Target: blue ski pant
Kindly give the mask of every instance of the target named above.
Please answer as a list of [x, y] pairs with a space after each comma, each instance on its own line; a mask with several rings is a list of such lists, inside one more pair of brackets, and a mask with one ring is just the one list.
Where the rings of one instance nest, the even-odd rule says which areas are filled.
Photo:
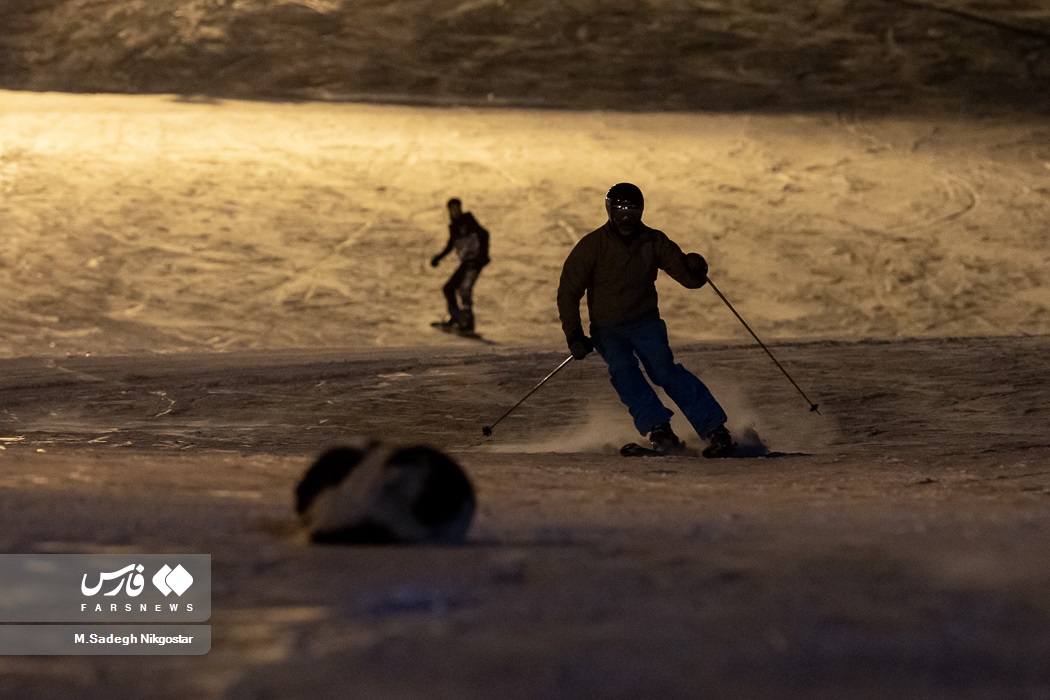
[[592, 327], [592, 339], [595, 349], [608, 365], [610, 380], [621, 400], [628, 410], [639, 433], [645, 437], [654, 428], [669, 421], [674, 412], [664, 406], [642, 372], [639, 362], [652, 382], [663, 389], [680, 410], [700, 437], [705, 438], [728, 419], [726, 414], [705, 384], [693, 374], [675, 361], [669, 345], [666, 325], [662, 319], [627, 326], [608, 328]]

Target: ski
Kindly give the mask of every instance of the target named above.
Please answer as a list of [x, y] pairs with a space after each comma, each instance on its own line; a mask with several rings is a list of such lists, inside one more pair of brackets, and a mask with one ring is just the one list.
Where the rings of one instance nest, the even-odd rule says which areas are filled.
[[722, 458], [738, 456], [742, 456], [737, 450], [736, 444], [716, 450], [708, 448], [702, 452], [686, 447], [683, 442], [682, 448], [672, 453], [661, 452], [637, 443], [629, 443], [620, 448], [620, 455], [626, 457], [689, 457]]

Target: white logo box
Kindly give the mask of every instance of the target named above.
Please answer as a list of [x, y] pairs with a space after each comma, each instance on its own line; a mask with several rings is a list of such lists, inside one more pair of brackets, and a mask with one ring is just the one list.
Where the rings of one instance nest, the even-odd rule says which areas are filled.
[[211, 554], [0, 554], [0, 622], [152, 623], [161, 622], [193, 623], [209, 620], [211, 613]]

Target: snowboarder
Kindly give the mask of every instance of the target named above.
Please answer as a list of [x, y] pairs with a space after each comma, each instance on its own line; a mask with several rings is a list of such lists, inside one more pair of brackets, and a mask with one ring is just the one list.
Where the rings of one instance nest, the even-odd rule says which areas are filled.
[[[653, 451], [659, 454], [674, 454], [683, 451], [683, 444], [670, 427], [672, 412], [664, 406], [638, 366], [640, 361], [651, 381], [665, 390], [701, 438], [709, 443], [702, 453], [710, 457], [727, 455], [735, 446], [725, 424], [727, 415], [703, 382], [673, 359], [665, 322], [660, 318], [655, 281], [660, 268], [685, 287], [693, 290], [706, 284], [707, 261], [697, 253], [686, 254], [665, 233], [642, 224], [643, 196], [638, 186], [622, 182], [611, 187], [606, 197], [607, 223], [582, 238], [569, 254], [563, 266], [557, 296], [559, 315], [572, 358], [580, 361], [595, 349], [608, 365], [610, 381], [629, 412], [640, 435], [648, 435]], [[579, 302], [586, 292], [590, 324], [590, 338], [583, 331]]]
[[461, 263], [442, 288], [446, 299], [449, 319], [437, 325], [443, 329], [468, 334], [474, 333], [475, 321], [472, 305], [472, 290], [480, 272], [489, 262], [489, 232], [478, 223], [472, 213], [463, 211], [460, 198], [452, 198], [447, 203], [450, 220], [448, 241], [444, 249], [431, 260], [431, 267], [437, 267], [442, 259], [455, 248]]

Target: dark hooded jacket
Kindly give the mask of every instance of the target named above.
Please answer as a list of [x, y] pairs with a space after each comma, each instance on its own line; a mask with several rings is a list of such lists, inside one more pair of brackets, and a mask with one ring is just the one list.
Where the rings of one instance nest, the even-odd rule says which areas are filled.
[[639, 224], [639, 230], [627, 244], [621, 237], [609, 221], [604, 226], [584, 236], [571, 251], [563, 266], [557, 296], [559, 315], [566, 338], [583, 332], [579, 301], [586, 294], [591, 327], [605, 328], [623, 326], [659, 319], [658, 301], [655, 283], [659, 269], [663, 270], [683, 286], [691, 289], [703, 286], [705, 279], [695, 279], [689, 269], [684, 252], [661, 231]]
[[489, 232], [477, 222], [472, 213], [464, 211], [457, 220], [449, 224], [449, 239], [444, 249], [437, 255], [438, 259], [442, 258], [454, 249], [462, 262], [468, 266], [480, 269], [490, 262], [489, 253]]

